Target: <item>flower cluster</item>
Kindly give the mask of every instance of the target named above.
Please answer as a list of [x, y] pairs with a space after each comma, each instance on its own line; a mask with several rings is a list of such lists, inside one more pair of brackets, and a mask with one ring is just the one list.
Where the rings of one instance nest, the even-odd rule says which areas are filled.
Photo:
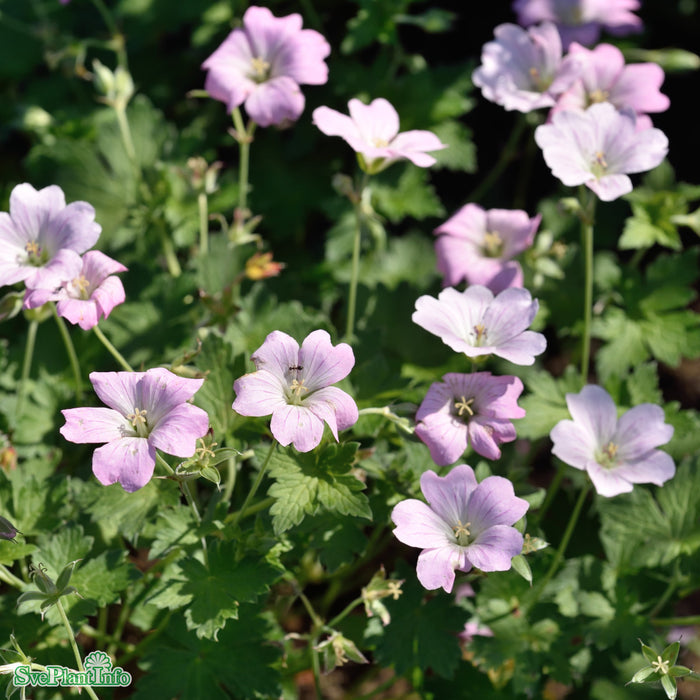
[[16, 185], [10, 196], [10, 212], [0, 212], [0, 286], [24, 282], [25, 288], [24, 308], [35, 308], [49, 301], [58, 301], [57, 312], [72, 323], [88, 329], [96, 325], [101, 317], [107, 317], [113, 308], [124, 301], [124, 290], [121, 281], [113, 274], [127, 270], [124, 266], [98, 251], [87, 251], [96, 244], [102, 229], [95, 221], [95, 209], [87, 202], [74, 202], [67, 205], [63, 191], [57, 186], [53, 185], [37, 191], [28, 183]]

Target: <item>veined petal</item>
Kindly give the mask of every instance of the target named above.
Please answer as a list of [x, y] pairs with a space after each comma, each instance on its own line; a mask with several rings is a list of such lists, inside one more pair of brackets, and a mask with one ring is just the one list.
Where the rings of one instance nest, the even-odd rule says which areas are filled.
[[454, 569], [458, 568], [463, 571], [467, 571], [471, 568], [465, 560], [463, 554], [457, 544], [436, 549], [426, 549], [419, 555], [417, 563], [417, 576], [420, 583], [428, 590], [443, 588], [447, 593], [451, 593], [455, 578]]
[[169, 411], [163, 419], [159, 421], [148, 437], [149, 443], [168, 454], [180, 457], [191, 457], [195, 452], [197, 439], [202, 437], [207, 433], [209, 426], [209, 418], [207, 413], [202, 409], [187, 403], [183, 403]]
[[316, 330], [309, 334], [303, 342], [299, 352], [299, 363], [303, 368], [301, 374], [310, 392], [335, 383], [346, 377], [354, 365], [355, 360], [352, 348], [344, 342], [333, 347], [329, 334], [323, 330]]
[[324, 424], [322, 420], [307, 408], [295, 405], [286, 405], [275, 410], [272, 416], [270, 427], [274, 437], [284, 446], [291, 444], [300, 452], [308, 452], [317, 446], [320, 442], [323, 434]]
[[586, 470], [598, 494], [607, 497], [612, 497], [623, 493], [627, 493], [633, 491], [633, 484], [623, 476], [619, 469], [609, 469], [602, 466], [595, 461], [591, 461], [586, 465]]
[[275, 411], [287, 405], [283, 385], [278, 376], [264, 369], [247, 374], [237, 379], [234, 383], [234, 389], [236, 397], [231, 408], [241, 415], [250, 416], [262, 416], [269, 415]]
[[472, 468], [466, 464], [462, 464], [453, 468], [445, 477], [440, 477], [434, 472], [429, 470], [423, 473], [420, 479], [421, 489], [431, 507], [450, 528], [459, 524], [467, 523], [467, 506], [470, 496], [478, 485]]
[[477, 453], [491, 460], [495, 460], [500, 458], [501, 452], [496, 441], [493, 436], [493, 429], [491, 428], [489, 419], [479, 418], [470, 420], [468, 428], [469, 439], [472, 449]]
[[377, 98], [367, 105], [356, 99], [351, 99], [348, 104], [350, 115], [363, 139], [370, 145], [377, 147], [380, 142], [387, 146], [399, 132], [399, 117], [394, 107], [385, 99]]
[[96, 326], [99, 320], [99, 315], [97, 306], [95, 302], [91, 300], [87, 300], [69, 298], [58, 301], [56, 308], [58, 315], [68, 320], [71, 324], [78, 325], [84, 330], [88, 330]]
[[468, 518], [472, 525], [472, 530], [477, 536], [477, 541], [481, 542], [481, 534], [498, 525], [512, 525], [520, 519], [527, 511], [529, 507], [528, 502], [515, 496], [513, 486], [509, 480], [499, 476], [489, 476], [482, 481], [471, 494], [468, 505]]
[[599, 446], [595, 438], [588, 429], [571, 420], [562, 420], [555, 425], [550, 434], [553, 444], [552, 453], [567, 464], [578, 469], [585, 469], [588, 462], [595, 458], [595, 453]]
[[626, 461], [614, 470], [616, 475], [632, 483], [653, 483], [660, 487], [675, 475], [675, 464], [671, 456], [660, 450], [653, 450], [637, 459]]
[[449, 414], [443, 413], [434, 413], [425, 416], [416, 426], [415, 433], [428, 447], [433, 461], [440, 466], [451, 464], [459, 460], [467, 448], [468, 442], [468, 436], [467, 425], [459, 422]]
[[139, 383], [137, 391], [140, 399], [139, 408], [147, 410], [147, 420], [152, 429], [174, 409], [193, 397], [195, 393], [199, 390], [204, 382], [204, 378], [187, 378], [181, 377], [164, 368], [159, 367], [150, 369], [146, 372]]
[[396, 505], [392, 511], [391, 517], [396, 526], [394, 533], [398, 540], [407, 545], [422, 548], [436, 548], [448, 546], [454, 542], [454, 536], [451, 527], [437, 513], [424, 503], [416, 499], [407, 499]]
[[97, 407], [97, 408], [82, 407], [62, 410], [66, 423], [60, 428], [60, 432], [66, 440], [76, 443], [101, 443], [108, 442], [128, 436], [134, 435], [133, 427], [119, 412], [108, 408]]
[[495, 525], [480, 533], [473, 543], [467, 547], [467, 557], [472, 565], [484, 571], [505, 571], [511, 569], [511, 559], [522, 551], [523, 537], [515, 528], [504, 525]]
[[90, 380], [97, 395], [103, 403], [120, 413], [125, 417], [133, 413], [135, 408], [143, 409], [137, 403], [140, 397], [138, 393], [138, 385], [144, 374], [140, 372], [92, 372], [89, 376]]
[[641, 459], [648, 452], [670, 441], [674, 432], [674, 427], [664, 422], [664, 411], [660, 406], [652, 404], [642, 404], [634, 407], [621, 416], [617, 423], [617, 429], [612, 441], [618, 445], [618, 457], [623, 461], [629, 461]]
[[261, 83], [250, 93], [245, 102], [245, 108], [251, 118], [259, 125], [263, 127], [282, 124], [288, 121], [296, 121], [304, 110], [305, 98], [298, 84], [291, 78], [287, 76], [280, 76]]
[[347, 393], [336, 387], [326, 387], [315, 392], [304, 402], [305, 406], [323, 420], [327, 422], [337, 441], [337, 431], [347, 429], [356, 423], [358, 418], [358, 411], [356, 403]]
[[315, 109], [312, 114], [312, 121], [321, 132], [329, 136], [338, 136], [347, 140], [348, 138], [361, 139], [357, 126], [352, 118], [326, 106], [322, 106]]
[[131, 493], [143, 487], [152, 477], [155, 464], [155, 449], [145, 438], [131, 437], [113, 441], [95, 450], [93, 456], [92, 469], [99, 482], [106, 486], [119, 482], [126, 491]]
[[589, 435], [590, 444], [594, 444], [597, 448], [602, 447], [610, 441], [615, 433], [617, 422], [617, 413], [615, 405], [609, 394], [599, 386], [593, 385], [586, 385], [579, 394], [566, 394], [566, 402], [573, 420]]
[[265, 370], [276, 376], [282, 383], [287, 384], [290, 368], [299, 365], [299, 345], [295, 339], [282, 331], [273, 331], [268, 335], [260, 348], [254, 352], [252, 358], [257, 370]]
[[[115, 276], [109, 276], [92, 293], [91, 298], [98, 310], [98, 315], [107, 318], [115, 306], [119, 305], [125, 301], [125, 294], [123, 285], [120, 279]], [[86, 327], [81, 325], [84, 329]]]

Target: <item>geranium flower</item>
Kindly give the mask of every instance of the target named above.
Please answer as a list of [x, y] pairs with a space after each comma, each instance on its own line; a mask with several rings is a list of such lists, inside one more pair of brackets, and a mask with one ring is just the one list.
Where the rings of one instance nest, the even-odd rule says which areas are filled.
[[573, 40], [587, 45], [596, 44], [602, 28], [615, 35], [622, 35], [641, 30], [642, 24], [640, 18], [632, 12], [640, 8], [640, 0], [515, 0], [512, 7], [518, 15], [518, 22], [525, 26], [545, 21], [550, 21], [556, 24], [561, 35], [563, 44], [566, 49]]
[[523, 288], [509, 288], [495, 296], [488, 288], [480, 285], [474, 285], [461, 292], [453, 288], [445, 288], [436, 298], [426, 295], [420, 297], [416, 302], [412, 320], [420, 326], [441, 338], [443, 342], [457, 352], [464, 352], [469, 358], [494, 354], [521, 366], [534, 364], [534, 357], [542, 353], [547, 345], [543, 334], [526, 330], [532, 322], [538, 310], [538, 301], [532, 299], [529, 291]]
[[430, 131], [416, 130], [399, 133], [399, 117], [394, 107], [385, 99], [377, 98], [367, 105], [356, 99], [351, 99], [348, 104], [350, 117], [327, 107], [319, 107], [313, 111], [313, 122], [325, 135], [342, 137], [358, 154], [361, 165], [366, 172], [373, 173], [379, 172], [398, 160], [406, 159], [421, 167], [429, 167], [437, 161], [425, 152], [443, 149], [447, 146], [440, 142], [439, 138]]
[[618, 112], [612, 104], [600, 103], [590, 106], [585, 112], [563, 111], [553, 114], [552, 123], [539, 126], [535, 131], [535, 140], [542, 150], [545, 161], [555, 176], [568, 186], [584, 184], [594, 192], [602, 201], [611, 201], [633, 190], [632, 182], [627, 174], [650, 170], [662, 162], [668, 151], [668, 140], [663, 132], [653, 127], [637, 132], [634, 116]]
[[511, 259], [531, 246], [542, 215], [530, 219], [525, 211], [496, 209], [486, 210], [475, 204], [467, 204], [434, 232], [438, 235], [435, 245], [438, 269], [444, 276], [444, 284], [452, 286], [464, 280], [469, 284], [479, 284], [488, 287], [492, 292], [497, 293], [508, 287], [523, 287], [523, 273], [519, 263]]
[[338, 441], [338, 432], [351, 426], [358, 420], [358, 409], [352, 398], [345, 392], [331, 385], [346, 377], [354, 365], [354, 356], [351, 347], [343, 342], [333, 347], [328, 332], [318, 329], [308, 335], [301, 346], [290, 336], [280, 331], [270, 332], [262, 346], [251, 356], [257, 370], [237, 379], [233, 385], [237, 395], [232, 408], [241, 415], [250, 416], [272, 415], [270, 428], [277, 441], [284, 446], [291, 444], [300, 452], [309, 452], [321, 442], [325, 421]]
[[482, 625], [477, 621], [472, 620], [465, 623], [464, 630], [457, 635], [463, 644], [467, 644], [471, 643], [474, 637], [477, 636], [493, 637], [494, 635], [493, 631], [488, 626]]
[[546, 21], [542, 25], [525, 30], [517, 25], [508, 23], [497, 26], [494, 31], [495, 41], [489, 42], [482, 49], [481, 64], [472, 74], [473, 83], [480, 87], [485, 98], [502, 106], [507, 110], [515, 110], [526, 113], [538, 108], [554, 106], [556, 97], [567, 89], [578, 76], [578, 67], [574, 61], [563, 60], [561, 39], [555, 25]]
[[429, 504], [413, 499], [402, 501], [394, 507], [391, 518], [396, 525], [394, 533], [398, 540], [410, 546], [422, 548], [417, 564], [417, 578], [425, 588], [431, 590], [442, 587], [448, 593], [452, 591], [456, 570], [467, 572], [473, 567], [486, 571], [504, 571], [511, 568], [511, 559], [522, 551], [523, 537], [512, 525], [523, 517], [529, 506], [526, 500], [515, 497], [512, 483], [503, 477], [489, 476], [478, 484], [472, 468], [467, 465], [459, 465], [443, 478], [429, 470], [422, 474], [420, 481], [422, 491]]
[[433, 461], [441, 466], [453, 463], [461, 457], [469, 444], [479, 454], [490, 459], [499, 459], [501, 454], [498, 444], [513, 441], [516, 437], [516, 431], [509, 419], [523, 418], [526, 411], [517, 405], [517, 400], [523, 390], [523, 384], [519, 378], [511, 376], [493, 376], [488, 371], [468, 374], [449, 373], [443, 376], [443, 383], [432, 384], [416, 415], [416, 434], [429, 448]]
[[328, 70], [324, 60], [330, 53], [330, 46], [320, 33], [310, 29], [302, 29], [302, 17], [295, 13], [277, 19], [266, 7], [250, 6], [243, 15], [243, 26], [232, 31], [217, 50], [201, 65], [207, 72], [205, 88], [212, 97], [225, 103], [229, 112], [244, 103], [249, 117], [260, 126], [280, 125], [297, 120], [304, 109], [305, 100], [299, 86], [303, 84], [321, 85], [327, 82]]
[[27, 292], [24, 304], [26, 308], [35, 308], [49, 301], [56, 301], [58, 314], [87, 331], [97, 324], [101, 318], [107, 318], [114, 307], [124, 302], [125, 294], [122, 283], [114, 274], [128, 270], [122, 264], [98, 251], [89, 251], [82, 257], [66, 266], [71, 280], [64, 282], [58, 290], [36, 290]]
[[629, 110], [636, 114], [636, 130], [651, 128], [652, 122], [647, 113], [664, 112], [669, 106], [671, 100], [659, 90], [664, 80], [664, 70], [656, 63], [643, 63], [626, 65], [622, 52], [616, 47], [609, 44], [601, 44], [590, 50], [574, 42], [569, 49], [569, 55], [577, 58], [581, 71], [580, 76], [569, 89], [560, 96], [552, 111], [573, 110], [582, 111], [592, 104], [599, 102], [610, 102], [620, 111]]
[[10, 213], [0, 212], [0, 286], [23, 281], [28, 289], [54, 289], [69, 277], [66, 270], [80, 261], [79, 255], [95, 245], [102, 228], [94, 221], [95, 209], [86, 202], [79, 201], [66, 205], [64, 193], [58, 186], [52, 185], [37, 191], [30, 184], [24, 183], [16, 186], [10, 194]]
[[178, 457], [191, 457], [196, 451], [196, 440], [207, 433], [209, 425], [208, 414], [203, 410], [186, 402], [202, 387], [203, 379], [182, 378], [163, 368], [156, 368], [143, 372], [91, 372], [90, 379], [97, 395], [109, 408], [75, 408], [62, 410], [66, 422], [59, 431], [67, 440], [77, 443], [108, 443], [94, 451], [92, 463], [93, 472], [101, 484], [108, 485], [119, 482], [127, 492], [133, 492], [144, 486], [152, 478], [157, 449]]
[[552, 429], [550, 436], [554, 444], [552, 453], [571, 466], [586, 471], [599, 494], [608, 497], [632, 491], [634, 483], [653, 483], [659, 486], [675, 475], [675, 466], [671, 456], [655, 448], [668, 442], [673, 435], [674, 427], [664, 423], [664, 411], [659, 406], [647, 403], [636, 406], [625, 413], [618, 419], [616, 406], [608, 393], [599, 386], [588, 385], [578, 394], [566, 394], [566, 402], [573, 420], [562, 420]]

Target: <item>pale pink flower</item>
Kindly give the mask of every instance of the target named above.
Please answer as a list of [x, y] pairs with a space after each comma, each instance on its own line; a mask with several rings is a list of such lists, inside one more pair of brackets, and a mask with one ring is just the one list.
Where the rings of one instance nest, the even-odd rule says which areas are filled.
[[640, 0], [515, 0], [513, 7], [518, 16], [518, 22], [526, 27], [546, 20], [556, 23], [565, 49], [573, 40], [588, 46], [594, 44], [598, 41], [602, 28], [615, 35], [623, 35], [641, 30], [642, 22], [634, 12], [640, 8]]
[[515, 110], [526, 113], [539, 108], [553, 106], [557, 96], [566, 90], [578, 76], [578, 68], [575, 62], [563, 59], [561, 40], [556, 28], [551, 22], [526, 30], [514, 24], [507, 23], [497, 26], [494, 31], [495, 40], [484, 45], [481, 58], [481, 64], [472, 74], [473, 83], [480, 88], [485, 98], [502, 106], [507, 110]]
[[542, 215], [530, 219], [525, 211], [496, 209], [486, 210], [475, 204], [467, 204], [434, 232], [438, 235], [435, 244], [438, 270], [444, 275], [444, 285], [453, 286], [465, 281], [469, 284], [481, 284], [497, 293], [508, 287], [523, 287], [522, 267], [513, 258], [531, 246]]
[[622, 52], [617, 48], [609, 44], [601, 44], [590, 50], [574, 42], [569, 49], [569, 55], [577, 59], [581, 72], [580, 76], [570, 88], [560, 96], [552, 112], [567, 110], [584, 110], [592, 104], [599, 102], [610, 102], [620, 111], [629, 110], [637, 114], [636, 123], [637, 130], [651, 128], [652, 122], [647, 113], [664, 112], [669, 106], [670, 102], [668, 97], [659, 91], [664, 79], [664, 70], [656, 63], [642, 63], [626, 65]]
[[464, 352], [469, 358], [493, 354], [520, 365], [530, 365], [534, 363], [534, 358], [546, 349], [546, 340], [542, 334], [526, 330], [533, 321], [538, 309], [538, 302], [532, 298], [528, 290], [521, 288], [509, 288], [495, 296], [488, 288], [480, 285], [472, 285], [462, 292], [446, 287], [437, 298], [426, 295], [420, 297], [416, 302], [412, 321], [441, 338], [443, 342], [457, 352]]
[[571, 466], [587, 472], [596, 490], [600, 495], [608, 497], [632, 491], [635, 483], [652, 483], [660, 486], [675, 475], [675, 464], [668, 454], [655, 448], [668, 442], [673, 435], [674, 428], [664, 422], [664, 413], [660, 406], [647, 403], [633, 407], [618, 419], [614, 401], [602, 387], [587, 384], [579, 394], [566, 394], [566, 402], [573, 420], [561, 420], [552, 430], [550, 436], [554, 444], [552, 453]]
[[28, 290], [41, 289], [53, 290], [70, 277], [69, 269], [79, 262], [81, 254], [93, 246], [99, 237], [102, 228], [94, 221], [96, 211], [88, 202], [77, 201], [66, 205], [64, 193], [58, 186], [52, 185], [37, 191], [30, 184], [24, 183], [16, 186], [10, 194], [10, 213], [0, 212], [0, 286], [12, 284], [23, 281]]
[[563, 111], [554, 113], [551, 124], [540, 125], [535, 131], [535, 140], [542, 150], [545, 161], [556, 177], [566, 186], [587, 185], [602, 201], [611, 201], [633, 190], [633, 186], [628, 174], [651, 170], [663, 161], [668, 151], [668, 140], [663, 132], [655, 128], [637, 131], [634, 115], [618, 112], [612, 104], [604, 102], [591, 105], [585, 112]]
[[348, 104], [350, 117], [328, 107], [319, 107], [313, 111], [313, 122], [325, 135], [342, 137], [359, 155], [361, 164], [364, 170], [371, 173], [379, 172], [398, 160], [406, 159], [421, 167], [429, 167], [437, 161], [426, 152], [442, 149], [446, 147], [434, 133], [424, 130], [415, 130], [399, 133], [399, 117], [394, 107], [385, 99], [377, 98], [367, 105], [356, 99], [351, 99]]
[[25, 308], [34, 308], [48, 301], [56, 301], [58, 314], [73, 324], [78, 324], [84, 331], [93, 328], [101, 318], [107, 318], [115, 306], [124, 302], [125, 296], [123, 285], [115, 274], [128, 269], [102, 252], [92, 250], [84, 254], [82, 258], [65, 266], [70, 279], [54, 291], [44, 290], [28, 291], [25, 296]]
[[302, 29], [302, 17], [297, 13], [277, 18], [266, 7], [250, 6], [243, 15], [243, 26], [232, 31], [217, 50], [201, 66], [208, 71], [204, 87], [212, 97], [225, 103], [229, 111], [245, 103], [245, 109], [252, 120], [260, 126], [283, 125], [297, 120], [304, 109], [305, 99], [300, 89], [301, 84], [321, 85], [327, 82], [328, 70], [324, 60], [330, 54], [330, 46], [320, 33], [310, 29]]
[[417, 412], [415, 433], [429, 448], [433, 461], [441, 466], [453, 463], [462, 456], [468, 445], [477, 453], [490, 459], [498, 459], [501, 455], [499, 444], [515, 440], [516, 432], [510, 420], [525, 417], [525, 411], [516, 404], [524, 385], [519, 378], [511, 376], [493, 376], [488, 372], [475, 372], [470, 374], [449, 373], [443, 376], [443, 383], [433, 383]]
[[108, 485], [119, 482], [128, 493], [142, 488], [151, 478], [154, 470], [157, 448], [168, 454], [183, 458], [194, 456], [197, 440], [207, 433], [209, 426], [208, 414], [203, 410], [186, 402], [202, 387], [203, 379], [182, 378], [163, 368], [156, 368], [143, 372], [94, 372], [89, 375], [97, 396], [110, 408], [75, 408], [62, 410], [66, 422], [59, 431], [68, 440], [75, 443], [107, 443], [93, 452], [92, 469], [99, 482]]
[[351, 427], [358, 420], [358, 409], [352, 398], [344, 391], [331, 385], [347, 377], [354, 364], [354, 355], [350, 346], [344, 342], [333, 347], [328, 332], [317, 330], [307, 336], [300, 347], [296, 340], [279, 330], [269, 334], [263, 344], [251, 357], [258, 370], [237, 379], [233, 385], [237, 395], [232, 408], [243, 416], [264, 416], [272, 414], [270, 429], [274, 436], [283, 447], [292, 443], [299, 452], [309, 452], [321, 442], [325, 421], [337, 441], [338, 431]]
[[475, 567], [485, 571], [505, 571], [511, 568], [511, 559], [522, 551], [523, 537], [512, 525], [522, 518], [530, 505], [525, 500], [515, 496], [511, 481], [499, 476], [490, 476], [477, 484], [473, 469], [467, 465], [458, 465], [446, 477], [440, 477], [432, 471], [425, 471], [420, 478], [421, 489], [429, 504], [413, 499], [404, 500], [394, 507], [391, 517], [396, 526], [393, 533], [401, 543], [422, 549], [417, 561], [417, 578], [425, 588], [431, 590], [442, 587], [448, 593], [452, 591], [456, 570], [467, 572]]

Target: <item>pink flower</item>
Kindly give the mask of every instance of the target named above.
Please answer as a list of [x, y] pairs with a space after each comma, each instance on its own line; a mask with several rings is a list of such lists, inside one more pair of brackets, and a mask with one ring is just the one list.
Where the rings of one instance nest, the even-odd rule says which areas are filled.
[[546, 347], [546, 340], [542, 334], [526, 330], [533, 321], [538, 309], [538, 301], [532, 299], [529, 291], [523, 288], [509, 288], [495, 296], [487, 287], [473, 284], [462, 293], [453, 288], [445, 288], [436, 299], [427, 295], [421, 296], [416, 302], [412, 321], [441, 338], [443, 342], [457, 352], [464, 352], [469, 358], [493, 354], [520, 365], [530, 365], [534, 363], [534, 357], [542, 353]]
[[64, 193], [58, 186], [53, 185], [37, 191], [28, 183], [15, 186], [10, 195], [10, 213], [0, 212], [0, 286], [23, 281], [29, 290], [40, 289], [53, 290], [70, 277], [69, 269], [81, 261], [79, 255], [95, 245], [102, 228], [94, 221], [95, 209], [87, 203], [80, 201], [66, 205]]
[[179, 457], [190, 457], [195, 454], [196, 440], [207, 433], [209, 425], [208, 415], [205, 411], [186, 402], [200, 389], [204, 380], [182, 378], [163, 368], [156, 368], [143, 372], [94, 372], [89, 375], [97, 396], [110, 408], [75, 408], [62, 411], [66, 422], [59, 431], [67, 440], [77, 443], [108, 443], [94, 451], [92, 464], [93, 472], [101, 484], [108, 485], [119, 482], [127, 492], [133, 492], [144, 486], [153, 474], [157, 449]]
[[243, 16], [243, 27], [232, 31], [217, 50], [201, 66], [208, 71], [204, 87], [212, 97], [225, 103], [230, 111], [244, 103], [247, 112], [251, 119], [260, 126], [281, 125], [297, 120], [304, 109], [305, 99], [298, 85], [305, 84], [321, 85], [327, 82], [328, 70], [324, 60], [330, 54], [330, 46], [320, 33], [309, 29], [302, 30], [302, 17], [296, 13], [277, 19], [266, 7], [250, 6]]
[[472, 620], [465, 623], [464, 630], [458, 635], [463, 644], [470, 644], [474, 636], [494, 637], [494, 633], [488, 626], [482, 625], [477, 621]]
[[417, 130], [399, 133], [399, 117], [393, 106], [384, 98], [376, 98], [368, 106], [356, 99], [351, 99], [348, 104], [350, 117], [327, 107], [319, 107], [313, 111], [313, 122], [325, 135], [342, 137], [359, 155], [361, 167], [368, 173], [376, 173], [386, 168], [397, 160], [406, 159], [421, 167], [429, 167], [437, 161], [425, 152], [446, 148], [436, 135], [429, 131]]
[[523, 517], [529, 506], [526, 501], [515, 496], [511, 482], [500, 476], [489, 476], [478, 485], [472, 468], [467, 465], [458, 465], [446, 477], [440, 477], [430, 470], [422, 474], [420, 484], [428, 504], [416, 499], [408, 499], [395, 506], [391, 516], [396, 526], [393, 534], [404, 544], [422, 549], [417, 561], [417, 578], [425, 588], [431, 590], [442, 587], [446, 592], [451, 593], [455, 578], [455, 569], [467, 572], [474, 566], [484, 571], [504, 571], [511, 568], [511, 559], [522, 551], [523, 537], [512, 525]]
[[114, 274], [128, 270], [118, 262], [98, 251], [87, 251], [80, 260], [73, 260], [66, 268], [71, 281], [66, 281], [56, 290], [39, 290], [26, 292], [24, 304], [26, 308], [35, 308], [49, 301], [57, 301], [57, 313], [73, 324], [78, 324], [84, 331], [93, 328], [101, 318], [107, 318], [114, 307], [124, 302], [125, 292], [121, 282]]
[[668, 442], [673, 435], [674, 427], [664, 423], [664, 411], [659, 406], [647, 403], [636, 406], [625, 413], [618, 419], [616, 406], [608, 393], [599, 386], [588, 385], [578, 394], [566, 394], [566, 402], [573, 420], [561, 420], [552, 430], [550, 436], [554, 444], [552, 453], [571, 466], [586, 471], [599, 494], [608, 497], [632, 491], [634, 483], [653, 483], [659, 486], [675, 475], [675, 466], [671, 456], [655, 448]]
[[507, 110], [515, 110], [526, 113], [539, 108], [554, 106], [556, 97], [567, 89], [578, 76], [578, 67], [574, 61], [563, 60], [561, 40], [554, 24], [548, 22], [526, 30], [514, 24], [501, 24], [494, 29], [495, 41], [483, 45], [481, 64], [472, 74], [473, 83], [480, 87], [485, 98], [502, 106]]
[[511, 259], [531, 246], [541, 219], [540, 215], [530, 219], [524, 211], [495, 209], [486, 211], [476, 204], [467, 204], [434, 232], [438, 235], [435, 245], [438, 269], [444, 276], [444, 284], [452, 286], [464, 280], [469, 284], [481, 284], [497, 293], [508, 287], [523, 287], [523, 275], [520, 264]]
[[637, 114], [637, 130], [649, 128], [653, 125], [646, 114], [665, 111], [669, 107], [670, 101], [659, 89], [664, 81], [664, 73], [661, 67], [654, 63], [643, 63], [626, 65], [622, 52], [617, 48], [609, 44], [600, 44], [591, 51], [576, 43], [572, 43], [568, 54], [577, 59], [581, 70], [580, 78], [560, 97], [552, 111], [571, 110], [583, 111], [592, 104], [599, 102], [610, 102], [620, 111], [629, 110]]
[[622, 35], [641, 30], [642, 21], [632, 12], [640, 7], [640, 0], [515, 0], [512, 7], [518, 15], [518, 22], [525, 26], [545, 21], [556, 22], [565, 49], [573, 41], [588, 45], [597, 43], [602, 28], [616, 35]]
[[627, 174], [650, 170], [662, 162], [668, 152], [668, 140], [663, 132], [655, 128], [637, 131], [634, 117], [626, 113], [620, 113], [609, 102], [591, 105], [585, 112], [563, 111], [555, 113], [550, 124], [539, 126], [535, 131], [535, 140], [542, 150], [545, 161], [555, 176], [568, 186], [586, 184], [602, 201], [611, 201], [633, 190], [632, 182]]
[[251, 356], [257, 370], [237, 379], [234, 384], [236, 394], [233, 409], [244, 416], [264, 416], [272, 414], [271, 431], [280, 444], [284, 446], [291, 444], [300, 452], [309, 452], [321, 442], [325, 421], [338, 441], [338, 431], [352, 426], [358, 419], [357, 405], [347, 393], [331, 385], [346, 377], [354, 365], [354, 357], [351, 347], [343, 342], [334, 347], [326, 330], [316, 330], [307, 336], [301, 346], [290, 336], [280, 331], [270, 332], [262, 346]]
[[488, 371], [468, 374], [449, 373], [443, 376], [443, 383], [432, 384], [416, 415], [416, 434], [429, 448], [433, 461], [441, 466], [453, 463], [459, 459], [470, 443], [475, 452], [490, 459], [499, 459], [501, 454], [498, 444], [515, 440], [516, 432], [510, 420], [525, 417], [525, 411], [517, 405], [517, 400], [523, 390], [523, 384], [519, 378], [511, 376], [493, 376]]

